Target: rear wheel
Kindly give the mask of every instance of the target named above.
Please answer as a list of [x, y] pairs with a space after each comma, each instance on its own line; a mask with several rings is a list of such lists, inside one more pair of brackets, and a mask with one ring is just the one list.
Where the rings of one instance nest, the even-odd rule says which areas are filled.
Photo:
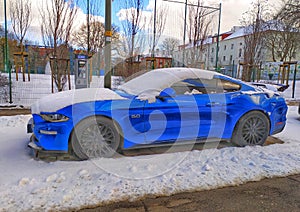
[[268, 136], [270, 128], [270, 124], [268, 119], [264, 113], [257, 111], [253, 111], [248, 113], [241, 117], [236, 126], [232, 137], [232, 142], [239, 146], [244, 146], [251, 145], [249, 146], [258, 145], [263, 145], [265, 142]]
[[118, 126], [114, 122], [114, 121], [105, 117], [99, 116], [90, 117], [83, 120], [77, 125], [75, 127], [72, 134], [71, 139], [71, 146], [73, 151], [78, 158], [83, 160], [87, 159], [103, 157], [112, 157], [119, 149], [121, 141], [122, 136]]

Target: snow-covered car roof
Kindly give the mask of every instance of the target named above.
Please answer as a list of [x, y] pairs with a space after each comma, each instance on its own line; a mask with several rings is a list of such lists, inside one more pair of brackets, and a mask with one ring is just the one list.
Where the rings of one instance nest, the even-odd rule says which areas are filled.
[[144, 92], [152, 90], [157, 92], [161, 91], [166, 88], [179, 81], [190, 78], [199, 79], [199, 78], [204, 79], [212, 79], [216, 75], [221, 75], [217, 73], [217, 72], [199, 69], [191, 68], [174, 67], [174, 68], [155, 69], [137, 77], [129, 81], [118, 87], [119, 89], [124, 91], [130, 94], [138, 95]]

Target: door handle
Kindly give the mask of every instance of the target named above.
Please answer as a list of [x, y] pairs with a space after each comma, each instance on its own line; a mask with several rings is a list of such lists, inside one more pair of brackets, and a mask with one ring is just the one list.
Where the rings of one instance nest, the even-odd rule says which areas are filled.
[[218, 102], [210, 102], [205, 105], [208, 107], [218, 106], [222, 105]]
[[229, 102], [225, 103], [215, 102], [210, 102], [206, 104], [207, 107], [222, 106], [226, 106], [233, 105], [233, 103]]

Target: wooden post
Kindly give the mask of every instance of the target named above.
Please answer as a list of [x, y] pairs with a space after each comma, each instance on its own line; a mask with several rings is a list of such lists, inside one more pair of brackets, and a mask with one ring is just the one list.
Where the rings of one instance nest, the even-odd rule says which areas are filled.
[[92, 75], [93, 71], [92, 73], [93, 69], [92, 68], [93, 64], [92, 59], [93, 58], [89, 57], [88, 62], [90, 62], [90, 68], [89, 73], [90, 71], [89, 78], [89, 83], [92, 82]]
[[18, 64], [15, 54], [14, 57], [15, 67], [16, 81], [18, 81]]
[[287, 87], [289, 84], [289, 80], [290, 68], [290, 64], [287, 64], [288, 69], [287, 70], [286, 83]]
[[28, 72], [28, 81], [30, 81], [30, 70], [29, 59], [29, 55], [27, 55], [28, 68], [27, 66], [28, 70], [27, 69]]
[[277, 83], [279, 83], [281, 71], [281, 65], [279, 65], [278, 72], [278, 76]]
[[[70, 72], [71, 66], [69, 65], [69, 68], [67, 69], [68, 71], [68, 78], [69, 90], [71, 90], [71, 85]], [[71, 64], [69, 62], [68, 60], [68, 64], [69, 64]]]

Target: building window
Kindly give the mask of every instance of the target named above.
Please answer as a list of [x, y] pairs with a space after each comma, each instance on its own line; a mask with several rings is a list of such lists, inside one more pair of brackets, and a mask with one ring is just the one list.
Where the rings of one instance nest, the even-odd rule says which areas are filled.
[[212, 52], [214, 52], [214, 48], [212, 48]]
[[226, 50], [226, 44], [224, 47], [224, 50]]
[[239, 57], [243, 56], [242, 55], [242, 49], [239, 49]]
[[226, 61], [226, 56], [223, 56], [223, 61]]
[[231, 44], [231, 49], [235, 48], [234, 47], [234, 44]]
[[243, 45], [241, 41], [240, 43], [240, 46]]
[[233, 57], [234, 56], [230, 55], [230, 61], [232, 61]]

